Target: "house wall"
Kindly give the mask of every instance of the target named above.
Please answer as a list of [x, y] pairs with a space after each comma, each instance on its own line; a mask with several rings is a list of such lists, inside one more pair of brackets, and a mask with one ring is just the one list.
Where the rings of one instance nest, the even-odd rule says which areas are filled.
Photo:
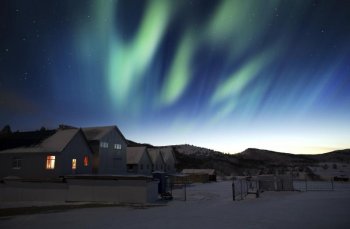
[[165, 171], [171, 173], [176, 173], [176, 168], [175, 163], [176, 165], [176, 160], [174, 154], [171, 152], [162, 152], [165, 164]]
[[138, 165], [136, 164], [128, 164], [127, 167], [127, 173], [133, 174], [137, 174], [138, 172]]
[[[60, 176], [62, 173], [62, 168], [61, 170], [62, 164], [61, 155], [57, 153], [18, 153], [14, 154], [13, 152], [8, 154], [0, 154], [0, 176], [1, 178], [9, 176], [13, 176], [25, 178], [52, 178]], [[48, 155], [55, 156], [55, 170], [46, 170], [46, 159]], [[13, 169], [12, 166], [13, 158], [21, 158], [21, 169]]]
[[99, 172], [99, 163], [100, 165], [99, 157], [100, 143], [101, 142], [93, 140], [95, 141], [88, 141], [88, 143], [90, 147], [92, 150], [93, 155], [92, 156], [92, 173], [94, 174], [98, 174]]
[[[77, 133], [79, 134], [76, 134], [66, 147], [60, 154], [61, 164], [60, 163], [61, 169], [61, 175], [82, 174], [91, 174], [92, 172], [93, 154], [81, 132]], [[72, 159], [76, 159], [76, 170], [72, 170]], [[84, 156], [88, 156], [89, 160], [88, 161], [88, 166], [84, 166]]]
[[[18, 153], [0, 154], [0, 177], [15, 176], [23, 178], [56, 178], [60, 176], [75, 174], [91, 174], [92, 170], [92, 153], [83, 136], [81, 132], [77, 133], [62, 152], [54, 153], [47, 152], [45, 153]], [[47, 156], [51, 155], [55, 157], [55, 168], [52, 170], [46, 170], [46, 164]], [[12, 163], [14, 158], [21, 158], [21, 169], [16, 169], [12, 168]], [[83, 159], [85, 155], [89, 157], [89, 164], [86, 168], [83, 164]], [[77, 168], [74, 172], [72, 169], [72, 160], [74, 157], [77, 161]]]
[[165, 169], [165, 164], [164, 162], [161, 154], [160, 151], [151, 149], [148, 152], [150, 158], [152, 163], [152, 171], [164, 171]]
[[136, 171], [140, 174], [143, 174], [148, 175], [152, 174], [152, 162], [147, 153], [144, 153], [141, 158], [140, 161], [140, 163], [138, 165], [138, 171]]
[[[99, 142], [108, 142], [108, 148], [99, 147], [99, 163], [98, 174], [127, 174], [126, 163], [126, 152], [127, 144], [122, 136], [118, 133], [115, 129], [104, 136]], [[121, 144], [121, 149], [114, 149], [114, 144]]]
[[154, 164], [154, 171], [164, 171], [165, 167], [165, 165], [163, 161], [160, 156], [158, 157], [157, 158]]

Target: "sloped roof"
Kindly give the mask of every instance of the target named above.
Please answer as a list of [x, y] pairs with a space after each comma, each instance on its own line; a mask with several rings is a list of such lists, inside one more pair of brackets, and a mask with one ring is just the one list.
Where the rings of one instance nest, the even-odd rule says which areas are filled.
[[127, 164], [137, 164], [139, 163], [141, 159], [143, 154], [146, 153], [146, 147], [127, 147]]
[[165, 162], [167, 162], [172, 161], [170, 160], [176, 161], [175, 157], [173, 153], [173, 151], [171, 147], [163, 147], [165, 148], [160, 148], [160, 151]]
[[42, 130], [38, 131], [34, 131], [16, 132], [12, 133], [0, 134], [0, 150], [2, 150], [20, 147], [28, 147], [40, 144], [43, 140], [51, 136], [56, 133], [56, 130]]
[[149, 155], [151, 159], [153, 164], [155, 164], [156, 163], [158, 158], [160, 157], [163, 162], [162, 154], [161, 156], [160, 151], [158, 148], [148, 148], [147, 150]]
[[[73, 138], [80, 130], [78, 129], [66, 129], [62, 130], [60, 129], [58, 130], [53, 132], [53, 134], [41, 139], [41, 142], [37, 141], [31, 145], [23, 145], [16, 147], [10, 148], [0, 151], [0, 153], [33, 153], [52, 152], [52, 153], [56, 152], [60, 152], [64, 150], [64, 149]], [[22, 135], [25, 136], [30, 136], [30, 134], [26, 133], [28, 134]], [[17, 136], [16, 138], [19, 140], [22, 139]], [[24, 133], [26, 132], [21, 132]]]
[[183, 169], [182, 172], [184, 174], [202, 174], [215, 175], [215, 169]]
[[100, 140], [102, 138], [109, 132], [115, 128], [114, 126], [105, 126], [101, 127], [92, 127], [82, 128], [82, 130], [88, 140]]
[[102, 126], [100, 127], [92, 127], [82, 128], [82, 130], [85, 136], [89, 141], [94, 140], [101, 140], [104, 136], [110, 132], [110, 131], [115, 130], [119, 133], [126, 143], [127, 141], [117, 126]]

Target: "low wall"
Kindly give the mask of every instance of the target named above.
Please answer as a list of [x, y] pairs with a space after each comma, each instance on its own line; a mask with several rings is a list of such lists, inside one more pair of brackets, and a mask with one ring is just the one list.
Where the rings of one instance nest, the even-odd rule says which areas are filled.
[[66, 199], [68, 188], [67, 184], [62, 182], [61, 183], [43, 182], [33, 182], [11, 181], [6, 181], [6, 183], [0, 183], [0, 201], [5, 202], [28, 201], [55, 201], [59, 202], [61, 201], [65, 201]]
[[158, 181], [148, 180], [150, 179], [129, 180], [105, 179], [101, 180], [97, 179], [78, 179], [67, 179], [66, 182], [36, 182], [14, 181], [6, 181], [0, 184], [0, 201], [3, 202], [30, 201], [53, 201], [57, 202], [72, 201], [97, 202], [133, 203], [147, 203], [156, 201], [158, 198], [158, 194], [157, 190], [158, 186]]

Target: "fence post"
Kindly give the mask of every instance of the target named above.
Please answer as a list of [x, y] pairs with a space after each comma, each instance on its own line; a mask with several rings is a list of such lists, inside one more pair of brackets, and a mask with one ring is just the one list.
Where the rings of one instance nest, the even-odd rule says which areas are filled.
[[307, 178], [305, 178], [305, 190], [306, 192], [308, 188], [307, 185]]
[[243, 188], [242, 179], [240, 179], [241, 189], [241, 200], [243, 200]]
[[235, 201], [235, 189], [234, 180], [232, 183], [232, 189], [233, 201]]
[[184, 189], [184, 193], [185, 197], [184, 195], [184, 201], [188, 200], [187, 199], [186, 186], [186, 182], [185, 184]]
[[334, 191], [334, 183], [333, 179], [331, 179], [332, 191]]

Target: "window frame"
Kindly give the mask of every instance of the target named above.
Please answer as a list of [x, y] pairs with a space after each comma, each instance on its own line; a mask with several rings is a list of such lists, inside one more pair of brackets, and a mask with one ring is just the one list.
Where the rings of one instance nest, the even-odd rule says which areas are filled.
[[56, 161], [56, 156], [54, 155], [47, 155], [46, 158], [46, 162], [45, 169], [48, 170], [53, 170], [55, 169]]
[[77, 160], [78, 159], [74, 158], [72, 160], [72, 170], [77, 170]]
[[14, 157], [12, 160], [12, 169], [14, 169], [18, 170], [22, 168], [22, 158], [18, 157]]
[[89, 165], [89, 158], [86, 154], [83, 158], [83, 163], [84, 167], [88, 167]]

